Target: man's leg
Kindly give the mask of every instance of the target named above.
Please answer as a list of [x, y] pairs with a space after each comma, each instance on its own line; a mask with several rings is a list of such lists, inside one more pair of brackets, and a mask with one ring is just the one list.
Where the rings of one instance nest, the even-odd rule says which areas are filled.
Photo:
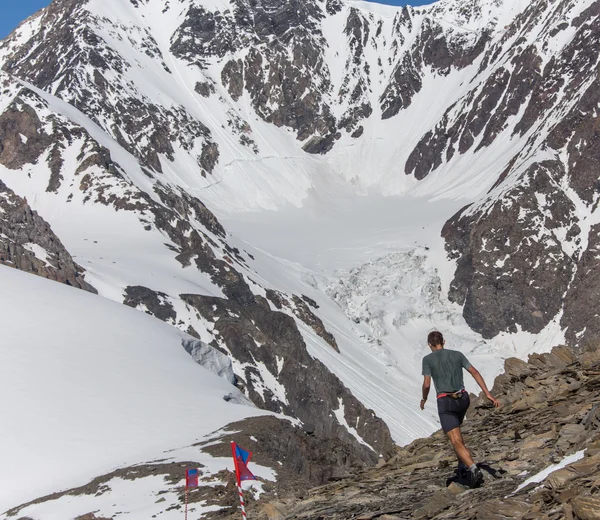
[[468, 475], [471, 488], [472, 487], [478, 487], [483, 483], [484, 479], [482, 472], [475, 464], [469, 451], [465, 446], [460, 427], [458, 427], [446, 432], [454, 448], [456, 454], [460, 462], [462, 462], [468, 469]]
[[447, 432], [448, 437], [453, 446], [458, 459], [468, 468], [472, 467], [474, 461], [469, 451], [465, 446], [460, 427], [457, 427]]

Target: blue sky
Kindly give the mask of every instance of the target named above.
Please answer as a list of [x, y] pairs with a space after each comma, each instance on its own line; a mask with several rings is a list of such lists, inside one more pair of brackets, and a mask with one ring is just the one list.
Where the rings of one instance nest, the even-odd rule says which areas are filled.
[[46, 6], [50, 3], [50, 0], [3, 0], [0, 5], [0, 39], [5, 37], [22, 21], [40, 9]]
[[[5, 37], [22, 21], [38, 10], [49, 4], [50, 0], [3, 0], [0, 6], [0, 39]], [[408, 3], [415, 6], [432, 3], [433, 0], [414, 0], [410, 1], [402, 0], [378, 0], [379, 2], [394, 5], [404, 5]]]

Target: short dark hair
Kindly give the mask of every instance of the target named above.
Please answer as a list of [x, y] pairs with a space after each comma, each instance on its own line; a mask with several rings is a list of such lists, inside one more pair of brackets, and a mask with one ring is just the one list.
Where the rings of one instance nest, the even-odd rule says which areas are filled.
[[430, 346], [434, 347], [439, 345], [443, 345], [444, 341], [444, 339], [442, 333], [438, 331], [433, 331], [428, 334], [428, 336], [427, 341]]

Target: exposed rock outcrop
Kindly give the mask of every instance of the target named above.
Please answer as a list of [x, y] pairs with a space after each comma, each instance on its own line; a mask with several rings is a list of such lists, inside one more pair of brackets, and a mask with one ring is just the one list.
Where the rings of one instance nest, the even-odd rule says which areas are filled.
[[[477, 101], [476, 105], [489, 103], [489, 110], [464, 112], [455, 127], [442, 131], [444, 143], [440, 148], [437, 141], [423, 141], [424, 148], [435, 161], [441, 161], [444, 148], [451, 155], [454, 145], [447, 140], [458, 143], [460, 154], [476, 143], [471, 137], [461, 149], [468, 128], [471, 136], [480, 135], [479, 147], [491, 145], [508, 118], [523, 115], [513, 132], [523, 137], [533, 128], [537, 129], [525, 143], [522, 153], [515, 156], [486, 197], [474, 206], [460, 212], [449, 221], [442, 232], [450, 258], [457, 259], [457, 268], [450, 292], [450, 299], [464, 306], [464, 317], [472, 328], [489, 338], [503, 331], [525, 330], [536, 334], [560, 314], [560, 325], [567, 330], [567, 339], [573, 346], [596, 338], [600, 330], [597, 315], [587, 303], [600, 289], [594, 273], [598, 231], [591, 217], [597, 210], [599, 157], [597, 147], [598, 131], [592, 117], [600, 100], [596, 69], [592, 65], [600, 54], [600, 28], [596, 22], [580, 20], [572, 41], [539, 72], [540, 58], [532, 47], [513, 57], [520, 75], [529, 81], [518, 81], [501, 69], [487, 81], [495, 86], [481, 91], [488, 97]], [[564, 113], [559, 123], [549, 123], [549, 134], [540, 133], [540, 119], [553, 105], [561, 107]], [[524, 157], [536, 149], [547, 150], [552, 159], [525, 162]], [[560, 88], [569, 94], [557, 97]], [[498, 102], [499, 106], [494, 113], [492, 107]], [[464, 130], [459, 138], [458, 126]], [[534, 15], [528, 11], [523, 16]]]
[[[158, 173], [162, 172], [161, 157], [173, 159], [176, 146], [191, 152], [199, 144], [213, 145], [208, 128], [180, 105], [166, 106], [153, 102], [133, 85], [126, 77], [126, 72], [133, 66], [128, 57], [120, 55], [99, 33], [102, 21], [95, 18], [86, 8], [87, 1], [60, 0], [54, 2], [39, 15], [45, 30], [32, 36], [26, 45], [12, 48], [10, 40], [6, 44], [7, 56], [1, 65], [3, 70], [59, 97], [79, 109], [130, 152], [148, 169]], [[157, 41], [147, 28], [120, 26], [135, 52], [154, 58], [165, 71], [169, 71]], [[67, 68], [62, 63], [70, 63]]]
[[26, 200], [19, 197], [0, 180], [0, 264], [5, 265], [46, 278], [91, 292], [97, 293], [96, 289], [84, 280], [85, 271], [82, 267], [75, 263], [72, 257], [52, 230], [49, 224], [40, 217], [28, 204]]
[[[548, 161], [531, 167], [526, 174], [527, 182], [512, 189], [485, 211], [486, 219], [477, 218], [478, 214], [467, 209], [460, 212], [446, 224], [442, 232], [450, 258], [457, 258], [457, 270], [449, 292], [449, 299], [463, 306], [463, 314], [469, 326], [489, 339], [502, 331], [516, 332], [518, 326], [531, 333], [540, 332], [557, 314], [562, 306], [562, 298], [568, 288], [575, 270], [575, 263], [555, 236], [576, 209], [566, 193], [554, 188], [564, 175], [561, 163]], [[543, 194], [544, 205], [540, 207], [539, 194]], [[505, 205], [506, 198], [514, 202]], [[576, 231], [567, 231], [568, 237]]]
[[[228, 352], [234, 361], [234, 369], [245, 392], [252, 401], [262, 408], [299, 418], [304, 424], [305, 429], [319, 438], [336, 438], [353, 445], [364, 459], [375, 463], [380, 455], [387, 459], [394, 447], [387, 426], [370, 410], [366, 409], [332, 373], [321, 362], [309, 356], [306, 346], [293, 318], [281, 312], [272, 311], [264, 298], [256, 295], [254, 304], [244, 305], [231, 300], [197, 295], [181, 295], [183, 301], [214, 325], [213, 332], [215, 339], [211, 346]], [[265, 386], [264, 382], [269, 379], [277, 381], [275, 385]]]
[[318, 336], [325, 340], [328, 344], [338, 352], [339, 350], [336, 339], [325, 327], [321, 319], [310, 310], [310, 306], [317, 308], [316, 302], [309, 299], [306, 300], [295, 295], [290, 299], [284, 294], [278, 291], [268, 289], [266, 292], [267, 299], [278, 309], [287, 308], [297, 317], [303, 322], [312, 328]]
[[[261, 416], [228, 425], [205, 441], [186, 449], [189, 457], [196, 449], [200, 460], [206, 460], [205, 454], [226, 459], [231, 457], [230, 440], [253, 452], [251, 467], [256, 464], [275, 469], [277, 476], [276, 482], [260, 479], [264, 491], [284, 496], [358, 472], [370, 464], [353, 447], [339, 439], [324, 439], [310, 434], [286, 420], [270, 416]], [[92, 504], [112, 487], [115, 482], [143, 485], [144, 479], [162, 479], [163, 483], [156, 486], [157, 504], [162, 504], [162, 512], [181, 508], [186, 499], [182, 481], [188, 468], [198, 468], [200, 473], [199, 486], [188, 489], [188, 500], [191, 517], [197, 504], [208, 506], [212, 509], [203, 518], [215, 519], [227, 517], [231, 514], [239, 515], [238, 511], [239, 503], [234, 474], [228, 469], [215, 474], [199, 460], [170, 460], [168, 452], [162, 460], [121, 468], [96, 478], [83, 486], [40, 498], [13, 508], [7, 512], [9, 516], [25, 520], [21, 513], [30, 506], [50, 503], [71, 498], [85, 498]], [[91, 512], [77, 518], [79, 520], [108, 520]], [[251, 504], [257, 502], [252, 493], [247, 492], [245, 497], [246, 503]]]

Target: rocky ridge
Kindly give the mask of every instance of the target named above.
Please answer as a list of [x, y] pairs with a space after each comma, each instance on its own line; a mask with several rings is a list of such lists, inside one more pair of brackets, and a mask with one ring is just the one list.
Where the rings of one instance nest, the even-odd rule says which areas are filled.
[[[566, 347], [555, 347], [550, 354], [532, 354], [527, 363], [512, 357], [506, 360], [505, 373], [497, 378], [492, 391], [504, 405], [498, 410], [490, 408], [483, 396], [474, 398], [463, 427], [465, 439], [485, 477], [485, 484], [479, 489], [469, 490], [453, 474], [455, 462], [450, 445], [441, 430], [428, 439], [420, 439], [397, 451], [394, 457], [377, 468], [297, 494], [294, 498], [263, 500], [253, 505], [249, 514], [262, 519], [342, 519], [369, 520], [377, 518], [392, 520], [415, 518], [427, 519], [496, 520], [514, 518], [544, 520], [593, 520], [600, 516], [600, 345], [591, 344], [579, 352]], [[519, 489], [521, 484], [541, 471], [580, 451], [584, 453], [580, 459], [552, 472], [538, 483], [532, 482]]]
[[[131, 3], [144, 18], [154, 12], [181, 19], [168, 40], [159, 40], [154, 26], [139, 19], [108, 22], [104, 17], [94, 14], [94, 1], [57, 0], [38, 16], [32, 38], [22, 42], [16, 34], [2, 44], [3, 70], [56, 95], [85, 113], [151, 170], [162, 173], [161, 156], [173, 162], [178, 149], [190, 155], [204, 175], [212, 173], [221, 157], [220, 149], [235, 141], [255, 151], [255, 135], [247, 120], [254, 113], [268, 123], [292, 129], [309, 153], [327, 153], [345, 132], [358, 139], [362, 122], [377, 110], [385, 120], [398, 114], [421, 89], [426, 68], [440, 75], [467, 67], [482, 53], [489, 38], [487, 26], [478, 38], [449, 29], [439, 19], [455, 17], [452, 4], [438, 9], [432, 17], [407, 6], [388, 23], [368, 12], [333, 1], [281, 2], [277, 0], [249, 3], [239, 0], [225, 1], [211, 8], [169, 4], [159, 8], [155, 1]], [[219, 97], [229, 118], [225, 145], [219, 129], [211, 128], [186, 104], [160, 105], [146, 92], [135, 72], [151, 60], [167, 74], [172, 76], [171, 56], [188, 64], [198, 77], [194, 87], [203, 97]], [[348, 53], [338, 51], [338, 59], [345, 60], [343, 76], [334, 79], [326, 51], [339, 45], [331, 36], [347, 42]], [[322, 24], [327, 17], [344, 18], [339, 35], [326, 34]], [[254, 112], [243, 116], [237, 105], [247, 94]], [[51, 57], [64, 54], [68, 67], [60, 66]], [[129, 42], [129, 56], [123, 55], [117, 42]], [[365, 57], [376, 52], [381, 57], [372, 64]], [[225, 87], [225, 92], [217, 93], [214, 85]], [[219, 76], [211, 77], [216, 63]], [[87, 69], [87, 63], [93, 63], [93, 72]], [[247, 136], [239, 138], [240, 128]]]
[[[597, 103], [597, 64], [600, 54], [598, 18], [590, 14], [599, 8], [596, 3], [577, 16], [570, 15], [565, 4], [545, 15], [546, 22], [535, 44], [516, 47], [511, 54], [504, 54], [482, 89], [473, 91], [473, 105], [490, 107], [482, 112], [467, 111], [463, 105], [453, 128], [439, 126], [431, 137], [422, 141], [436, 161], [442, 160], [442, 151], [451, 157], [458, 142], [458, 152], [463, 153], [472, 146], [489, 147], [511, 116], [517, 121], [512, 134], [526, 143], [522, 152], [514, 157], [493, 188], [481, 201], [455, 215], [444, 227], [443, 234], [450, 257], [457, 259], [457, 269], [449, 295], [450, 299], [464, 306], [464, 317], [474, 330], [489, 338], [503, 331], [516, 332], [517, 328], [537, 334], [557, 316], [569, 342], [575, 344], [597, 337], [596, 316], [588, 310], [587, 299], [597, 288], [591, 262], [597, 231], [593, 217], [598, 201], [595, 171], [597, 156], [593, 143], [597, 140], [596, 130], [587, 118]], [[542, 15], [545, 4], [533, 3], [515, 22], [511, 37], [526, 32]], [[543, 53], [562, 30], [573, 34], [568, 44], [548, 60]], [[484, 59], [487, 64], [499, 54], [491, 51]], [[557, 109], [563, 114], [559, 120], [548, 115]], [[509, 62], [520, 75], [508, 74]]]
[[28, 204], [26, 200], [19, 197], [0, 180], [0, 263], [30, 273], [91, 292], [97, 293], [96, 289], [84, 280], [85, 270], [75, 262], [51, 228]]

